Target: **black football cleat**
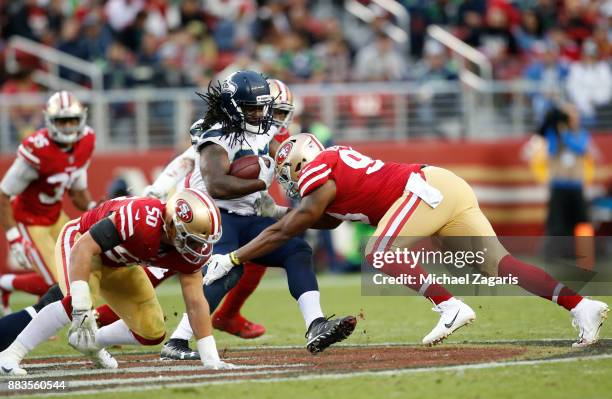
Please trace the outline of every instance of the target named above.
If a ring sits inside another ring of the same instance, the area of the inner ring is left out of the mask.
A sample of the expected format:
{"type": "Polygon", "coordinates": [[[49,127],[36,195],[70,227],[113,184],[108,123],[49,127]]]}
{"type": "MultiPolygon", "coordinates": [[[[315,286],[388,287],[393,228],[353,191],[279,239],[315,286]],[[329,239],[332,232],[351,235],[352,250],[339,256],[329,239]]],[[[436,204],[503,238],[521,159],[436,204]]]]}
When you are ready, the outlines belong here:
{"type": "Polygon", "coordinates": [[[196,351],[191,350],[188,344],[188,340],[178,339],[171,339],[163,345],[160,355],[160,360],[200,360],[200,354],[196,351]]]}
{"type": "Polygon", "coordinates": [[[306,334],[307,342],[306,348],[310,353],[315,354],[323,351],[333,344],[341,341],[349,337],[354,330],[357,323],[355,316],[347,316],[343,318],[331,319],[333,315],[329,318],[320,318],[313,321],[310,326],[306,334]]]}

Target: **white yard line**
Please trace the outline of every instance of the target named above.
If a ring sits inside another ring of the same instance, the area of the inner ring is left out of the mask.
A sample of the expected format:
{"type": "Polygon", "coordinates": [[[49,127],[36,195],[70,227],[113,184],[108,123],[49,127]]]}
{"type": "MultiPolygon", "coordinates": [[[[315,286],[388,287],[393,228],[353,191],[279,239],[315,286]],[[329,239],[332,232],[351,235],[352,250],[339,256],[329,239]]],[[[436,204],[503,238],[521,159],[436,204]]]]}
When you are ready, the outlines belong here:
{"type": "MultiPolygon", "coordinates": [[[[27,369],[39,369],[60,367],[66,365],[66,362],[53,362],[31,363],[26,362],[21,365],[27,369]]],[[[131,362],[144,363],[159,363],[174,362],[169,360],[160,360],[158,357],[153,359],[140,359],[136,360],[122,359],[120,360],[120,364],[131,362]]],[[[223,359],[232,362],[244,360],[257,360],[257,357],[247,356],[224,356],[223,359]]],[[[86,360],[82,361],[70,361],[69,365],[74,366],[91,365],[92,362],[86,360]]],[[[39,357],[30,359],[33,360],[48,359],[52,357],[39,357]]],[[[82,358],[84,356],[79,356],[82,358]]]]}
{"type": "MultiPolygon", "coordinates": [[[[509,339],[493,340],[471,341],[449,342],[434,348],[442,348],[449,345],[455,346],[466,345],[476,345],[521,344],[539,344],[537,343],[549,344],[553,343],[566,344],[570,347],[573,339],[550,338],[552,339],[539,339],[533,340],[509,339]]],[[[401,346],[411,346],[425,348],[427,347],[416,341],[412,342],[409,341],[405,342],[377,342],[357,344],[345,343],[334,344],[334,349],[339,347],[346,348],[401,346]]],[[[231,348],[230,352],[234,353],[253,350],[302,349],[306,352],[304,345],[260,345],[258,346],[239,346],[231,348]]],[[[27,365],[27,360],[53,359],[58,358],[66,359],[75,358],[83,358],[82,355],[74,354],[68,355],[54,355],[38,356],[27,358],[25,364],[27,365]]],[[[138,352],[113,353],[113,355],[122,356],[135,356],[149,354],[158,354],[158,351],[142,351],[138,352]]],[[[610,342],[612,339],[602,339],[598,342],[610,342]]]]}
{"type": "MultiPolygon", "coordinates": [[[[378,371],[364,371],[348,373],[318,374],[260,379],[226,380],[214,381],[180,382],[174,384],[170,382],[165,383],[163,388],[176,388],[234,384],[260,382],[264,383],[275,382],[320,380],[326,379],[337,380],[368,376],[392,376],[413,374],[427,372],[460,371],[490,369],[508,367],[575,362],[576,361],[612,359],[612,354],[597,355],[568,358],[564,358],[537,360],[525,360],[506,362],[494,362],[466,365],[446,366],[378,371]]],[[[151,390],[160,389],[159,385],[145,385],[136,389],[132,386],[120,386],[111,388],[70,392],[55,391],[31,395],[36,397],[61,396],[108,393],[113,392],[124,392],[140,390],[151,390]]],[[[124,384],[145,383],[153,380],[161,382],[164,378],[145,377],[133,379],[109,379],[99,382],[106,384],[124,384]]],[[[250,373],[234,372],[227,372],[206,376],[201,376],[201,379],[224,376],[254,375],[269,374],[264,371],[255,371],[250,373]]],[[[275,370],[272,374],[279,375],[290,371],[275,370]]],[[[177,377],[170,380],[176,381],[177,377]]]]}
{"type": "MultiPolygon", "coordinates": [[[[38,370],[23,377],[5,376],[0,376],[0,381],[4,381],[18,379],[51,378],[58,378],[80,376],[105,375],[116,374],[154,373],[167,372],[178,372],[187,371],[185,372],[202,371],[202,366],[197,365],[170,365],[133,367],[113,369],[80,369],[58,370],[38,370]]],[[[292,364],[268,365],[241,365],[237,368],[246,370],[253,369],[299,368],[308,366],[310,364],[298,363],[292,364]]],[[[29,365],[24,365],[27,371],[29,365]]]]}

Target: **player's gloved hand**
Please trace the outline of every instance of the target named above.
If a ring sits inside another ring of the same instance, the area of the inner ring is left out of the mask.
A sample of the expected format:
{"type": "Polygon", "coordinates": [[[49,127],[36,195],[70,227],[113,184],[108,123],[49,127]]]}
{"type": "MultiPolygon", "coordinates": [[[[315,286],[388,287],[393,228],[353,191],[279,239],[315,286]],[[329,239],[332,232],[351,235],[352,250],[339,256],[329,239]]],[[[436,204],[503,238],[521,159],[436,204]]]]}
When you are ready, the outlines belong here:
{"type": "Polygon", "coordinates": [[[156,198],[162,200],[164,199],[166,195],[160,190],[153,185],[148,185],[144,190],[142,195],[146,197],[151,197],[156,198]]]}
{"type": "Polygon", "coordinates": [[[72,315],[72,324],[68,333],[68,342],[73,348],[81,352],[86,353],[96,352],[100,350],[96,343],[96,337],[97,326],[93,310],[73,310],[72,315]]]}
{"type": "Polygon", "coordinates": [[[218,354],[215,341],[213,335],[202,338],[197,341],[197,346],[204,369],[220,370],[235,369],[239,367],[230,363],[227,363],[221,360],[218,354]]]}
{"type": "Polygon", "coordinates": [[[32,269],[32,264],[28,256],[31,246],[30,242],[25,239],[20,233],[16,226],[6,231],[6,235],[10,250],[13,257],[17,263],[21,268],[29,270],[32,269]]]}
{"type": "Polygon", "coordinates": [[[100,349],[96,343],[96,336],[97,326],[94,314],[92,308],[92,303],[88,283],[82,280],[72,281],[70,288],[70,292],[72,296],[72,305],[73,309],[72,316],[72,324],[68,333],[68,341],[71,346],[79,351],[86,353],[96,352],[100,349]]]}
{"type": "Polygon", "coordinates": [[[236,265],[231,259],[229,254],[222,255],[220,254],[216,254],[211,257],[207,263],[207,271],[205,275],[203,280],[205,285],[209,285],[215,281],[225,276],[236,265]]]}
{"type": "Polygon", "coordinates": [[[271,196],[267,191],[260,191],[260,197],[255,202],[255,207],[257,211],[257,216],[270,217],[277,219],[281,218],[288,212],[288,208],[283,206],[277,205],[274,200],[271,196]]]}
{"type": "Polygon", "coordinates": [[[274,161],[271,157],[267,156],[260,156],[258,160],[260,167],[260,171],[258,179],[263,181],[268,189],[273,181],[275,172],[274,161]],[[266,165],[266,160],[268,161],[268,165],[266,165]]]}

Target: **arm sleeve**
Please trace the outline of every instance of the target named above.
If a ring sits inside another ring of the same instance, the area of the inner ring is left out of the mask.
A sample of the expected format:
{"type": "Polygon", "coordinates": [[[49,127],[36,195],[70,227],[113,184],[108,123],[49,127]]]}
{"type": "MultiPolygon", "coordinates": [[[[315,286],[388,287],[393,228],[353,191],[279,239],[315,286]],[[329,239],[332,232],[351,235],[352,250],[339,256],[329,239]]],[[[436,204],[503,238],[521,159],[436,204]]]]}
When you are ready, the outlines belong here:
{"type": "Polygon", "coordinates": [[[101,248],[103,253],[113,248],[121,243],[121,238],[112,220],[108,218],[104,218],[89,229],[90,234],[94,240],[101,248]]]}
{"type": "Polygon", "coordinates": [[[301,197],[304,197],[314,190],[322,185],[329,180],[329,176],[332,170],[326,163],[318,163],[310,162],[302,172],[298,181],[299,192],[301,197]]]}
{"type": "Polygon", "coordinates": [[[0,183],[0,190],[10,196],[20,195],[28,186],[33,181],[38,178],[38,173],[36,169],[19,156],[15,160],[0,183]]]}
{"type": "Polygon", "coordinates": [[[194,147],[191,147],[170,162],[156,179],[153,185],[157,192],[166,194],[179,183],[178,182],[194,169],[196,152],[194,147]]]}

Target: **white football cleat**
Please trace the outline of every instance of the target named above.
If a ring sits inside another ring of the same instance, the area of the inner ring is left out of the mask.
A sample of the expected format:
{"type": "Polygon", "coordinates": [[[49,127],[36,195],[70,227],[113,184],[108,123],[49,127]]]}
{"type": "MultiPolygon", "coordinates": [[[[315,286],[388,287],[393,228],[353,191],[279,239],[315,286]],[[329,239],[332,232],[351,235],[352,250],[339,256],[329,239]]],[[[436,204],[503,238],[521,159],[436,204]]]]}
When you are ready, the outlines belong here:
{"type": "Polygon", "coordinates": [[[584,298],[570,311],[573,317],[572,323],[573,327],[579,331],[579,336],[578,341],[572,344],[572,347],[578,348],[588,346],[598,341],[600,328],[607,317],[607,313],[609,312],[609,308],[607,304],[603,302],[586,298],[584,298]]]}
{"type": "Polygon", "coordinates": [[[0,375],[5,376],[23,376],[27,375],[27,371],[19,366],[19,362],[11,357],[10,355],[6,355],[3,353],[0,357],[0,375]]]}
{"type": "Polygon", "coordinates": [[[95,353],[87,354],[87,356],[94,364],[97,368],[108,369],[118,369],[118,363],[110,353],[106,349],[102,349],[95,353]]]}
{"type": "Polygon", "coordinates": [[[459,328],[471,323],[475,320],[476,316],[474,311],[465,303],[453,297],[437,305],[432,309],[440,314],[440,319],[437,324],[428,335],[424,336],[422,343],[425,345],[432,346],[441,342],[459,328]]]}

